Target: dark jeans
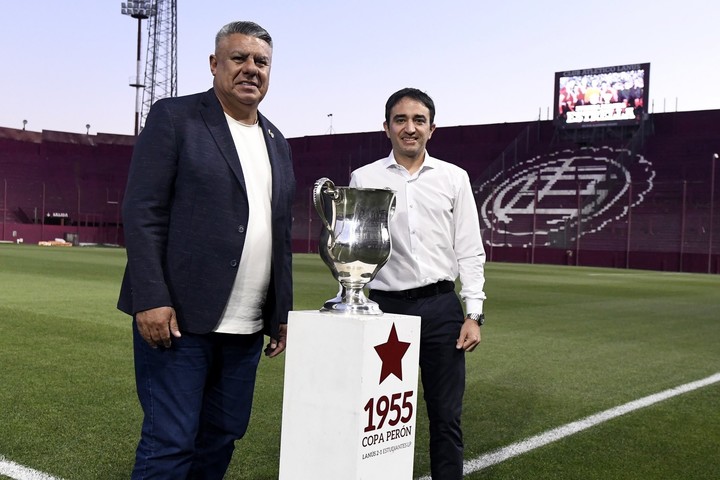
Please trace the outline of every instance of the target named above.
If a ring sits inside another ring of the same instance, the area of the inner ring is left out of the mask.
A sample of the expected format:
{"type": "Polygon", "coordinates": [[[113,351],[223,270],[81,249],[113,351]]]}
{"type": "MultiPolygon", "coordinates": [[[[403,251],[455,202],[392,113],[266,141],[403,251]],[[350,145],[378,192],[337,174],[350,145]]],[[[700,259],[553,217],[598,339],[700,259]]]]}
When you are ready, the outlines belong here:
{"type": "Polygon", "coordinates": [[[251,410],[257,367],[263,342],[263,333],[248,335],[211,334],[201,335],[183,333],[180,339],[173,338],[172,347],[152,349],[139,335],[137,325],[133,321],[134,351],[137,393],[144,413],[141,438],[136,451],[136,461],[132,476],[132,480],[183,480],[222,480],[233,454],[235,440],[241,438],[246,432],[251,410]]]}
{"type": "Polygon", "coordinates": [[[464,319],[462,304],[455,293],[451,292],[425,298],[413,299],[394,298],[371,290],[370,298],[378,303],[382,312],[421,316],[420,366],[425,400],[429,419],[431,472],[433,480],[461,480],[463,476],[463,443],[461,425],[462,402],[465,388],[465,362],[464,351],[456,349],[456,344],[464,319]]]}

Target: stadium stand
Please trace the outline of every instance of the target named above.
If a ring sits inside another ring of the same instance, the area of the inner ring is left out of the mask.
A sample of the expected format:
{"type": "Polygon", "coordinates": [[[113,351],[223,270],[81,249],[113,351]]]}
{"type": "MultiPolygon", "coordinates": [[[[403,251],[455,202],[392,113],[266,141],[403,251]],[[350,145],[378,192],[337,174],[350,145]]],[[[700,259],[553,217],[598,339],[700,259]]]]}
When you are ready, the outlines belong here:
{"type": "MultiPolygon", "coordinates": [[[[653,114],[639,127],[598,127],[560,130],[552,121],[539,121],[437,128],[429,145],[431,154],[467,169],[475,190],[487,252],[491,261],[529,262],[695,272],[720,272],[720,160],[715,163],[715,182],[711,178],[713,154],[720,152],[720,110],[653,114]],[[716,188],[714,210],[710,205],[712,183],[716,188]]],[[[120,209],[134,137],[108,134],[86,135],[51,131],[35,132],[0,127],[0,214],[3,220],[0,241],[33,243],[60,238],[76,244],[123,244],[120,209]]],[[[315,180],[326,176],[339,185],[346,185],[353,169],[389,154],[391,146],[383,131],[290,138],[298,187],[294,211],[293,246],[295,252],[316,252],[321,224],[310,199],[315,180]]]]}
{"type": "Polygon", "coordinates": [[[127,177],[127,171],[134,141],[133,137],[109,134],[87,135],[50,131],[37,132],[0,128],[0,174],[2,230],[0,240],[13,242],[36,243],[60,238],[73,243],[122,244],[122,233],[119,208],[127,177]]]}

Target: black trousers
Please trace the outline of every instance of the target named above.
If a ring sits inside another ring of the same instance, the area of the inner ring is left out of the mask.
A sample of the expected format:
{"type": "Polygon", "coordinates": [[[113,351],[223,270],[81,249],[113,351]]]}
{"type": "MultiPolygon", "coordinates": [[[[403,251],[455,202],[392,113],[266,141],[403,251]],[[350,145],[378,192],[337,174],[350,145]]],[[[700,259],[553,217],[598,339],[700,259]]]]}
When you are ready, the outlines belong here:
{"type": "Polygon", "coordinates": [[[424,298],[412,299],[394,297],[379,291],[371,291],[369,298],[378,303],[382,312],[421,316],[420,372],[429,420],[431,473],[433,480],[461,480],[463,476],[463,443],[461,425],[462,402],[465,388],[465,360],[464,351],[456,349],[456,344],[464,319],[462,304],[454,291],[424,298]]]}

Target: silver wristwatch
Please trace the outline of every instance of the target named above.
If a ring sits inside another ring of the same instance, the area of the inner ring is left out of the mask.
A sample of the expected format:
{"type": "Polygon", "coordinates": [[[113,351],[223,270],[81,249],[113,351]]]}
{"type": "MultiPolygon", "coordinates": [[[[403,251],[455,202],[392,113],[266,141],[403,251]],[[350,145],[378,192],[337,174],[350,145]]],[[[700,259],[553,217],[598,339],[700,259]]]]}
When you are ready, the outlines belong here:
{"type": "Polygon", "coordinates": [[[483,313],[479,314],[475,313],[468,313],[466,316],[467,319],[470,319],[476,321],[479,325],[483,325],[485,320],[484,314],[483,313]]]}

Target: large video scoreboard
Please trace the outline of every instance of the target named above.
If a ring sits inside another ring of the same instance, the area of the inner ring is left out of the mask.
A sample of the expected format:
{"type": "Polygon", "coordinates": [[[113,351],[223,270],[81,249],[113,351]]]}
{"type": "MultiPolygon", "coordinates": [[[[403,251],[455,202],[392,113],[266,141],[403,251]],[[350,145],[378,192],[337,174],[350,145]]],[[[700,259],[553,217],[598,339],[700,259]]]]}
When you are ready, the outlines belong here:
{"type": "Polygon", "coordinates": [[[646,114],[648,101],[650,63],[635,64],[559,72],[555,73],[554,121],[563,128],[577,128],[640,123],[646,114]]]}

